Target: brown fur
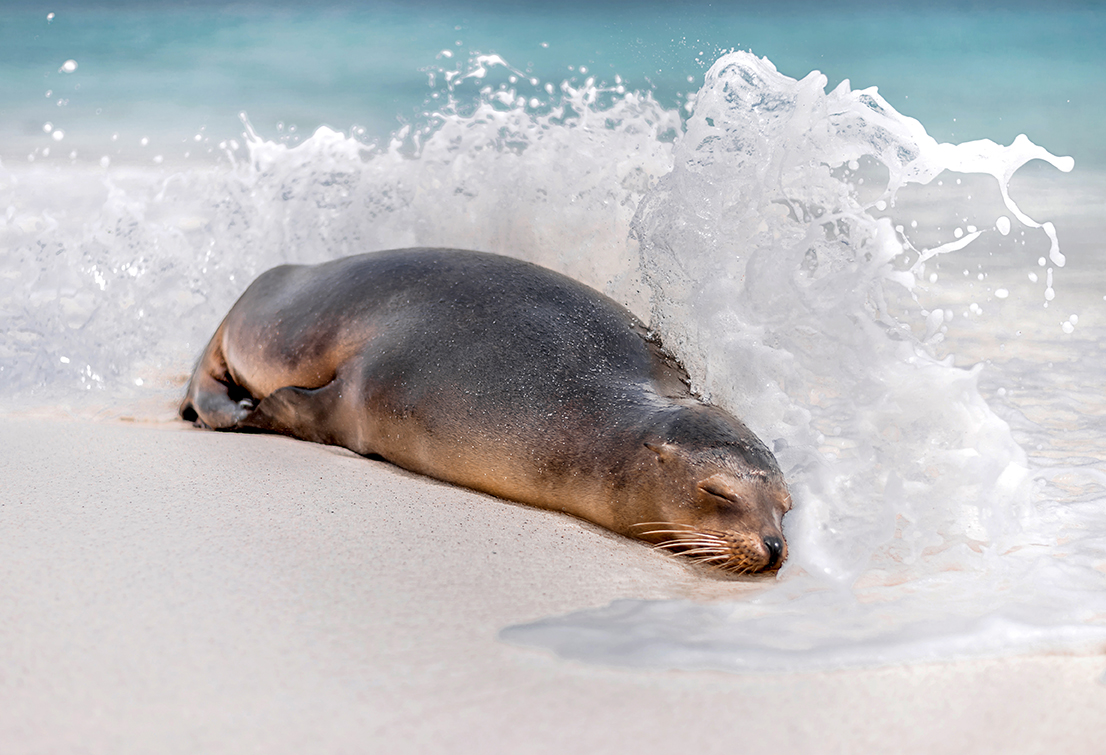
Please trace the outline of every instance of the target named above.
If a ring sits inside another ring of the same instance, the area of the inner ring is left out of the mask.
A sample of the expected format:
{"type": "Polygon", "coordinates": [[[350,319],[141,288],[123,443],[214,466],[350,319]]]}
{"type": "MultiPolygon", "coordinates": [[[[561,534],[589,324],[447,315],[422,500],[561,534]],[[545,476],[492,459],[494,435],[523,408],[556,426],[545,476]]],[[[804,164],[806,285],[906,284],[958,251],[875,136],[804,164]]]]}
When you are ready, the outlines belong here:
{"type": "Polygon", "coordinates": [[[260,276],[235,304],[202,354],[181,406],[181,417],[214,429],[271,431],[380,456],[409,470],[516,501],[568,513],[732,573],[776,569],[787,555],[780,522],[791,501],[773,455],[739,420],[691,395],[683,369],[626,309],[597,292],[551,271],[506,257],[453,250],[413,249],[362,255],[315,266],[282,266],[260,276]]]}

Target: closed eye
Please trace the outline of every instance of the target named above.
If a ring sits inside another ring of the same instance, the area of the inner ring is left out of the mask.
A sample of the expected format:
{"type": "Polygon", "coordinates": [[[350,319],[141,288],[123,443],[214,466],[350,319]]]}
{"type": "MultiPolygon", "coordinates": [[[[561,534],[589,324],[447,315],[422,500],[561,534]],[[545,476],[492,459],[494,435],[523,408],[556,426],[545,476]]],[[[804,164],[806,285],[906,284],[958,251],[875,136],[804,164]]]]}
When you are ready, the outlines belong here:
{"type": "Polygon", "coordinates": [[[709,494],[733,503],[740,503],[741,501],[733,491],[726,487],[711,479],[702,481],[699,485],[700,489],[709,494]]]}

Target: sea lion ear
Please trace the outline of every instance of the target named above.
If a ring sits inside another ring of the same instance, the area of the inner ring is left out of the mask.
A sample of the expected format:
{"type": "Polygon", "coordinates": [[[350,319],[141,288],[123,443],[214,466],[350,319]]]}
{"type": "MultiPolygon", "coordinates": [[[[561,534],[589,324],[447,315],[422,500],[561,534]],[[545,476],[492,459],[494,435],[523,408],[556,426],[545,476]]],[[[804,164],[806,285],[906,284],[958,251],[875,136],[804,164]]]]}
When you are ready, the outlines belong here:
{"type": "Polygon", "coordinates": [[[672,460],[675,456],[675,445],[668,443],[660,443],[644,442],[645,447],[654,452],[657,456],[659,462],[663,463],[672,460]]]}

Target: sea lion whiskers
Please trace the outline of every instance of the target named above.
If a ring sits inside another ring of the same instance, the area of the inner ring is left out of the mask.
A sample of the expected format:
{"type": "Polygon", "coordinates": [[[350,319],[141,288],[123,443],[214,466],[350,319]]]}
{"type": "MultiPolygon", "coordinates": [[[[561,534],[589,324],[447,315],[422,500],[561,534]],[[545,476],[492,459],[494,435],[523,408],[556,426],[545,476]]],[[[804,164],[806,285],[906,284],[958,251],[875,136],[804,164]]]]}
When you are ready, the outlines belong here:
{"type": "Polygon", "coordinates": [[[643,538],[653,535],[676,535],[670,542],[686,542],[688,537],[680,537],[684,535],[693,536],[699,533],[687,533],[676,531],[653,530],[640,533],[636,533],[636,537],[643,538]]]}
{"type": "Polygon", "coordinates": [[[696,556],[687,556],[693,563],[701,565],[717,566],[726,570],[726,564],[729,560],[730,556],[726,554],[714,554],[716,555],[696,556]]]}
{"type": "Polygon", "coordinates": [[[643,522],[629,525],[628,529],[639,537],[650,534],[661,534],[692,535],[701,534],[711,536],[720,536],[724,534],[702,529],[693,525],[667,521],[656,521],[654,522],[643,522]],[[641,531],[641,528],[656,527],[660,529],[641,531]]]}
{"type": "Polygon", "coordinates": [[[682,553],[689,549],[694,547],[715,548],[726,545],[725,541],[721,538],[713,537],[704,537],[699,539],[691,538],[682,538],[669,540],[656,544],[657,547],[673,550],[677,550],[682,553]]]}
{"type": "Polygon", "coordinates": [[[697,528],[692,525],[666,521],[656,521],[654,522],[641,522],[630,525],[629,529],[634,530],[638,528],[653,526],[670,527],[675,527],[682,528],[683,531],[697,531],[697,528]]]}
{"type": "Polygon", "coordinates": [[[737,561],[739,562],[728,563],[719,565],[718,568],[731,574],[739,575],[752,573],[756,571],[755,565],[749,563],[745,561],[737,561]]]}
{"type": "Polygon", "coordinates": [[[663,523],[669,526],[685,527],[685,529],[669,529],[651,530],[635,534],[640,537],[651,535],[671,535],[670,539],[654,544],[656,548],[686,555],[694,548],[709,549],[718,552],[729,547],[725,534],[701,530],[688,525],[681,525],[674,523],[663,523]]]}
{"type": "Polygon", "coordinates": [[[669,536],[668,539],[652,544],[653,548],[681,556],[698,565],[709,566],[736,575],[751,573],[761,568],[757,560],[751,556],[747,543],[753,538],[743,538],[734,534],[698,529],[691,525],[672,522],[646,522],[631,526],[635,536],[643,538],[659,535],[669,536]]]}
{"type": "Polygon", "coordinates": [[[642,538],[652,535],[668,534],[669,535],[679,535],[696,534],[700,531],[691,525],[669,522],[643,522],[635,524],[629,526],[628,529],[635,537],[642,538]],[[644,530],[639,529],[647,527],[659,527],[663,529],[644,530]],[[675,527],[682,529],[667,529],[675,527]]]}
{"type": "Polygon", "coordinates": [[[712,558],[719,557],[728,558],[729,554],[720,553],[718,549],[714,547],[701,547],[688,550],[680,551],[680,555],[690,557],[700,557],[704,558],[708,557],[712,558]]]}
{"type": "Polygon", "coordinates": [[[715,549],[699,549],[687,551],[681,551],[679,555],[686,558],[699,565],[710,566],[732,574],[744,574],[755,571],[755,564],[751,563],[744,555],[739,555],[729,548],[723,550],[715,549]]]}

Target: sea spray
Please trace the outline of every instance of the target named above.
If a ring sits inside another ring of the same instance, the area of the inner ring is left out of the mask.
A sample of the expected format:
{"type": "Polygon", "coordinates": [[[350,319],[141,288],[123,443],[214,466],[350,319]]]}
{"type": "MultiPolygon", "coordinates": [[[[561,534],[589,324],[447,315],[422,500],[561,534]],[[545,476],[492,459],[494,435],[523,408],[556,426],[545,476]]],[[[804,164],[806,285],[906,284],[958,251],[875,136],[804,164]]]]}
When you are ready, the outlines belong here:
{"type": "MultiPolygon", "coordinates": [[[[1063,266],[1054,226],[1029,218],[1009,197],[1008,182],[1019,166],[1040,158],[1067,172],[1073,166],[1020,137],[1008,148],[989,142],[937,144],[917,121],[897,114],[873,89],[851,92],[847,80],[827,95],[825,77],[816,72],[798,81],[779,74],[769,61],[738,52],[719,59],[707,75],[674,156],[674,168],[641,203],[632,225],[652,299],[652,325],[686,365],[701,393],[742,417],[772,445],[791,483],[795,508],[785,525],[792,551],[776,585],[738,603],[628,602],[503,631],[508,641],[551,647],[566,656],[618,664],[731,669],[827,667],[959,656],[1027,646],[1047,647],[1106,640],[1100,538],[1093,557],[1076,564],[1044,553],[1064,538],[1046,523],[1051,515],[1033,496],[1026,454],[979,394],[979,367],[962,370],[933,352],[945,312],[925,312],[911,297],[928,260],[963,249],[988,231],[975,229],[939,244],[917,249],[902,225],[883,214],[907,184],[929,184],[945,171],[984,173],[995,177],[1004,208],[1027,228],[1041,228],[1050,242],[1049,259],[1063,266]],[[879,186],[862,187],[861,165],[879,186]],[[1056,599],[1074,590],[1079,600],[1056,599]]],[[[996,215],[994,232],[1007,235],[1010,220],[996,215]]]]}
{"type": "Polygon", "coordinates": [[[0,286],[0,315],[9,336],[0,355],[0,399],[10,408],[63,404],[77,410],[132,414],[136,402],[166,418],[193,360],[238,294],[263,270],[282,263],[312,263],[359,252],[416,245],[464,247],[521,256],[571,273],[647,315],[647,294],[637,274],[637,248],[628,241],[628,228],[638,202],[655,180],[671,169],[672,137],[681,125],[678,114],[657,104],[648,93],[608,90],[591,81],[577,87],[565,82],[537,110],[504,97],[486,81],[475,103],[462,111],[444,101],[424,129],[404,128],[385,144],[373,145],[325,127],[295,146],[261,138],[245,118],[245,134],[220,142],[226,161],[215,165],[168,164],[150,167],[127,165],[57,167],[0,165],[0,241],[5,249],[0,286]]]}
{"type": "Polygon", "coordinates": [[[643,269],[654,293],[652,324],[695,376],[702,392],[761,430],[792,474],[798,512],[791,526],[806,535],[788,567],[852,582],[879,548],[896,561],[915,560],[927,534],[938,533],[946,549],[957,544],[989,542],[1005,535],[990,513],[1025,506],[1025,456],[977,393],[973,374],[940,362],[910,328],[916,308],[897,316],[887,307],[888,288],[912,289],[916,269],[937,251],[925,250],[908,271],[894,264],[905,248],[890,219],[868,214],[879,203],[893,203],[896,191],[907,183],[932,181],[944,168],[998,168],[1008,181],[1010,163],[1050,154],[1018,143],[1006,150],[993,145],[938,145],[915,120],[900,116],[873,90],[851,92],[846,81],[826,95],[825,77],[816,72],[799,81],[780,75],[769,62],[743,52],[721,58],[707,74],[675,156],[675,168],[641,204],[632,228],[640,240],[643,269]],[[860,200],[850,167],[867,158],[886,167],[887,181],[868,201],[860,200]]]}

